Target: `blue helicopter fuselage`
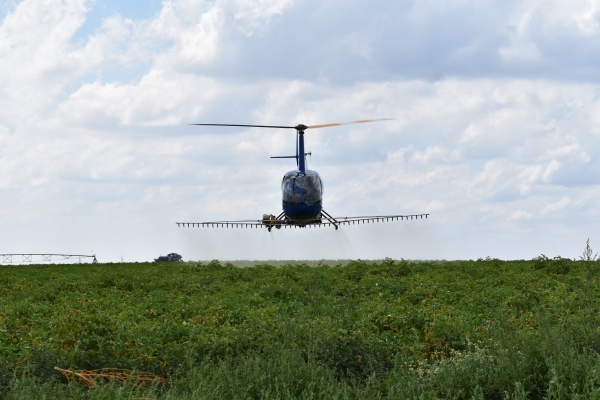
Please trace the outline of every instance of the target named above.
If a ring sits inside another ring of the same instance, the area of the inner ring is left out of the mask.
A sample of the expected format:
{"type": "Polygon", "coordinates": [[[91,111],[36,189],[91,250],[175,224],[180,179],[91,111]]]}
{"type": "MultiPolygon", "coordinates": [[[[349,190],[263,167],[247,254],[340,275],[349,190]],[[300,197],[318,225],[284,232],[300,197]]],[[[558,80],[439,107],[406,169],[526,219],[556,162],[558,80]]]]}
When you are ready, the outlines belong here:
{"type": "Polygon", "coordinates": [[[294,220],[312,220],[317,219],[322,210],[323,183],[317,171],[305,170],[299,170],[288,171],[284,176],[282,182],[282,196],[283,210],[286,216],[294,220]]]}

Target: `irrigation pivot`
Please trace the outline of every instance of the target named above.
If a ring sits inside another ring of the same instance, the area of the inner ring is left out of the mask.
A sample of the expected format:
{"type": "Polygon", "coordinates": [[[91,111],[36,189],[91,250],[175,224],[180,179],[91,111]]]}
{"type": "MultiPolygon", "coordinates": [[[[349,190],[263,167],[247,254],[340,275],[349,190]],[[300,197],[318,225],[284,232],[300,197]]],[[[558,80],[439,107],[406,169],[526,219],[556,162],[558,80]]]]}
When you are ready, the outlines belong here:
{"type": "MultiPolygon", "coordinates": [[[[91,264],[97,264],[98,262],[95,254],[91,255],[63,254],[45,253],[13,253],[9,254],[0,254],[0,264],[13,264],[13,257],[21,257],[20,263],[42,263],[55,261],[76,260],[80,262],[84,259],[92,258],[91,264]]],[[[14,262],[19,262],[15,260],[14,262]]]]}

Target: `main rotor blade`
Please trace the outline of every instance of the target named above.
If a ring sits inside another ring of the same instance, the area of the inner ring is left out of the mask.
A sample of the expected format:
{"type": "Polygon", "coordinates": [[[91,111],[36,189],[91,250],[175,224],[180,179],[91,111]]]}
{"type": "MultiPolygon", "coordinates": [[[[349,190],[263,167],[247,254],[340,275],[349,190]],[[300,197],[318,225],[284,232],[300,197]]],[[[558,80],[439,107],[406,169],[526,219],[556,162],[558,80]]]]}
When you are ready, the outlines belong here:
{"type": "Polygon", "coordinates": [[[296,127],[290,126],[280,126],[260,125],[256,125],[236,124],[191,124],[189,125],[204,126],[222,126],[243,127],[250,127],[271,128],[275,128],[292,129],[296,129],[296,127]]]}
{"type": "Polygon", "coordinates": [[[396,120],[393,118],[383,118],[379,119],[365,120],[360,120],[348,122],[340,123],[334,123],[315,125],[307,126],[308,129],[312,129],[330,127],[345,125],[354,124],[366,123],[373,122],[389,120],[396,120]]]}
{"type": "Polygon", "coordinates": [[[307,126],[301,124],[296,126],[283,126],[261,125],[239,124],[189,124],[196,126],[207,126],[240,127],[251,127],[266,128],[289,129],[295,129],[298,131],[302,131],[305,129],[313,129],[346,125],[352,124],[356,124],[373,122],[391,120],[396,120],[393,118],[380,118],[382,119],[359,120],[348,122],[323,124],[307,126]]]}

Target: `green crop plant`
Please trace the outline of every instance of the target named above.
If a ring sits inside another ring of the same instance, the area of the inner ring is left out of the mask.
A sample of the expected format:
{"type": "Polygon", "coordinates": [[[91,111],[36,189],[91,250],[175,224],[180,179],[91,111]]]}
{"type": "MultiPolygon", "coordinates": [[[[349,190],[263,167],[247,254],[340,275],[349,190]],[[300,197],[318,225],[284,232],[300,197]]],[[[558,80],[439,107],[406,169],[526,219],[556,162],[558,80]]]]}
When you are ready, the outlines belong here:
{"type": "Polygon", "coordinates": [[[600,398],[600,289],[594,263],[541,256],[531,261],[503,261],[495,259],[444,262],[434,261],[415,262],[386,259],[380,262],[352,261],[345,265],[305,264],[273,266],[264,264],[240,269],[229,263],[147,263],[9,266],[0,268],[0,396],[8,399],[49,398],[266,399],[270,398],[355,399],[370,398],[491,399],[600,398]],[[156,385],[142,394],[135,386],[108,384],[89,389],[67,384],[54,367],[79,369],[119,368],[153,373],[169,379],[166,385],[156,385]]]}
{"type": "Polygon", "coordinates": [[[598,253],[594,253],[590,245],[590,242],[588,237],[586,244],[586,248],[585,248],[582,256],[580,256],[580,260],[589,262],[598,260],[598,253]]]}

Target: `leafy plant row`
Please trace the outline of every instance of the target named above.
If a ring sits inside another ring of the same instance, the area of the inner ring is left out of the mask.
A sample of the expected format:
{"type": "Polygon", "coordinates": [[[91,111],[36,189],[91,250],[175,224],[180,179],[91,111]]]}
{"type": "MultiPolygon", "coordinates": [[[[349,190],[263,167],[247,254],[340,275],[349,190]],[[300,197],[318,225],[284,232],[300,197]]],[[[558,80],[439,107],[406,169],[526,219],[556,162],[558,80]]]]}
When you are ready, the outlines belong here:
{"type": "MultiPolygon", "coordinates": [[[[170,379],[170,385],[155,389],[162,398],[193,398],[200,392],[204,398],[257,398],[282,397],[330,398],[399,397],[452,398],[569,398],[594,396],[599,386],[599,331],[597,275],[599,263],[541,256],[532,261],[502,261],[494,259],[452,262],[354,261],[345,266],[292,265],[276,268],[265,264],[246,269],[220,263],[158,263],[7,267],[0,270],[0,386],[5,396],[25,397],[42,387],[59,398],[78,397],[82,389],[67,386],[54,367],[81,369],[120,368],[151,372],[170,379]]],[[[110,386],[86,392],[85,396],[117,396],[110,386]]],[[[135,387],[129,392],[118,389],[123,396],[135,396],[135,387]]]]}

